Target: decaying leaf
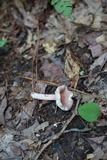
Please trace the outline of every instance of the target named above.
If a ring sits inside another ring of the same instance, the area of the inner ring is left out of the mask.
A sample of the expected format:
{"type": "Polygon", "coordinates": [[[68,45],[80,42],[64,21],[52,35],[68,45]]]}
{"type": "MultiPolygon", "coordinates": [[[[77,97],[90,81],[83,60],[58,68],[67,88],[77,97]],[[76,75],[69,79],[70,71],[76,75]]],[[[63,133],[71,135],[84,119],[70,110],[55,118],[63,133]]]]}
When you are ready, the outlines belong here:
{"type": "Polygon", "coordinates": [[[95,156],[92,152],[91,154],[87,154],[87,160],[90,159],[94,158],[95,156]]]}
{"type": "Polygon", "coordinates": [[[101,19],[102,21],[101,16],[96,15],[94,21],[92,25],[93,28],[101,28],[101,19]]]}
{"type": "Polygon", "coordinates": [[[4,87],[0,87],[0,100],[2,100],[5,95],[5,91],[6,91],[4,87]]]}
{"type": "MultiPolygon", "coordinates": [[[[22,53],[31,48],[32,45],[35,45],[35,36],[34,38],[33,34],[30,29],[27,29],[27,36],[26,43],[25,43],[20,47],[18,49],[20,53],[22,53]]],[[[32,57],[32,55],[28,54],[30,55],[26,54],[28,55],[23,55],[23,57],[27,59],[31,59],[32,57]]]]}
{"type": "Polygon", "coordinates": [[[72,78],[78,75],[79,75],[80,66],[79,65],[77,61],[73,59],[71,54],[69,50],[66,50],[65,61],[65,66],[64,71],[69,78],[72,78]]]}
{"type": "Polygon", "coordinates": [[[43,130],[47,127],[49,126],[49,122],[45,121],[47,122],[44,122],[41,124],[37,126],[39,127],[35,128],[35,132],[37,133],[41,130],[43,130]]]}
{"type": "Polygon", "coordinates": [[[105,52],[105,53],[95,60],[94,62],[90,67],[89,81],[92,82],[93,80],[93,78],[97,77],[98,73],[99,75],[99,71],[101,71],[102,67],[103,67],[107,60],[107,52],[105,52]]]}
{"type": "Polygon", "coordinates": [[[103,136],[99,136],[101,137],[89,138],[88,139],[88,140],[90,144],[94,150],[93,155],[94,153],[94,158],[93,156],[92,160],[96,160],[103,159],[101,158],[105,155],[106,151],[104,154],[104,147],[100,147],[100,145],[103,146],[102,144],[105,137],[103,136]]]}
{"type": "Polygon", "coordinates": [[[47,86],[47,84],[42,84],[44,83],[37,82],[35,86],[35,91],[39,93],[43,93],[44,95],[45,91],[45,90],[47,86]]]}
{"type": "Polygon", "coordinates": [[[99,32],[93,32],[87,33],[87,34],[83,32],[83,33],[78,34],[78,41],[79,39],[78,44],[81,48],[85,48],[83,47],[88,46],[90,47],[90,45],[93,46],[97,44],[96,42],[96,38],[102,34],[99,32]]]}
{"type": "Polygon", "coordinates": [[[83,24],[88,26],[92,23],[93,19],[93,18],[92,14],[88,14],[91,12],[88,10],[87,11],[87,7],[82,4],[81,2],[80,5],[74,9],[73,14],[72,12],[72,17],[74,22],[79,24],[83,24]]]}
{"type": "Polygon", "coordinates": [[[38,23],[36,19],[35,18],[31,13],[27,12],[24,16],[24,25],[30,28],[37,28],[38,23]]]}
{"type": "Polygon", "coordinates": [[[33,15],[33,14],[29,12],[26,12],[25,8],[24,10],[24,6],[23,3],[19,0],[15,0],[15,4],[19,11],[23,17],[23,19],[24,25],[30,28],[36,28],[37,26],[37,21],[33,15]]]}
{"type": "Polygon", "coordinates": [[[57,45],[54,40],[54,36],[52,35],[48,36],[44,41],[43,46],[47,53],[54,53],[56,51],[57,47],[57,45]]]}
{"type": "Polygon", "coordinates": [[[103,155],[104,157],[104,154],[103,150],[99,147],[94,151],[93,155],[94,153],[94,157],[90,160],[98,160],[102,159],[103,155]]]}
{"type": "Polygon", "coordinates": [[[97,45],[90,45],[89,48],[91,51],[92,55],[94,58],[98,57],[102,55],[102,46],[99,44],[95,44],[97,45]]]}
{"type": "Polygon", "coordinates": [[[96,66],[100,66],[103,67],[103,66],[107,60],[107,52],[105,52],[105,53],[95,60],[93,64],[91,65],[90,70],[94,69],[96,66]]]}
{"type": "Polygon", "coordinates": [[[44,32],[46,33],[43,33],[45,36],[46,37],[53,34],[55,38],[56,36],[60,37],[60,36],[63,38],[59,39],[58,45],[60,42],[60,46],[61,44],[60,40],[61,41],[65,42],[66,45],[67,43],[71,42],[71,37],[77,27],[77,26],[74,25],[70,19],[65,19],[65,18],[58,15],[57,16],[56,18],[56,14],[53,14],[51,15],[50,16],[47,23],[46,22],[46,26],[48,29],[48,30],[44,32]]]}
{"type": "Polygon", "coordinates": [[[96,38],[96,42],[101,44],[103,47],[107,48],[107,41],[106,36],[107,35],[104,34],[100,35],[100,36],[96,38]]]}
{"type": "Polygon", "coordinates": [[[35,138],[35,134],[39,132],[40,130],[44,131],[45,128],[49,126],[49,122],[47,122],[47,121],[40,124],[39,124],[38,120],[35,120],[34,124],[31,126],[27,128],[22,131],[23,135],[32,140],[36,139],[35,138]]]}
{"type": "Polygon", "coordinates": [[[1,95],[0,102],[0,125],[4,125],[5,124],[5,120],[4,115],[5,117],[4,113],[7,106],[7,99],[5,95],[5,88],[4,90],[1,86],[0,91],[1,91],[0,94],[1,95]]]}
{"type": "Polygon", "coordinates": [[[36,105],[36,100],[35,100],[31,102],[30,101],[24,106],[23,106],[22,110],[17,117],[17,119],[21,122],[17,125],[17,129],[18,128],[22,126],[22,124],[26,124],[31,118],[35,107],[36,105]]]}
{"type": "Polygon", "coordinates": [[[35,139],[35,130],[39,125],[39,123],[37,119],[34,121],[34,124],[30,126],[27,128],[26,128],[22,131],[23,135],[31,140],[35,139]]]}
{"type": "Polygon", "coordinates": [[[48,81],[63,81],[64,79],[68,79],[67,78],[63,72],[64,71],[60,68],[62,67],[58,67],[60,66],[53,64],[55,63],[48,63],[50,62],[46,59],[45,59],[41,68],[39,69],[42,71],[43,71],[45,79],[46,78],[50,80],[48,81]]]}
{"type": "Polygon", "coordinates": [[[96,38],[96,42],[98,43],[102,43],[105,42],[106,38],[104,34],[101,35],[96,38]]]}
{"type": "Polygon", "coordinates": [[[77,63],[75,56],[73,59],[72,56],[69,50],[66,50],[65,59],[65,63],[64,72],[71,80],[72,78],[72,87],[76,88],[79,78],[79,74],[80,68],[78,61],[77,63]]]}
{"type": "Polygon", "coordinates": [[[94,28],[101,28],[102,13],[102,8],[101,1],[93,0],[95,1],[90,1],[84,0],[85,2],[88,6],[88,12],[94,14],[94,16],[92,26],[94,28]]]}

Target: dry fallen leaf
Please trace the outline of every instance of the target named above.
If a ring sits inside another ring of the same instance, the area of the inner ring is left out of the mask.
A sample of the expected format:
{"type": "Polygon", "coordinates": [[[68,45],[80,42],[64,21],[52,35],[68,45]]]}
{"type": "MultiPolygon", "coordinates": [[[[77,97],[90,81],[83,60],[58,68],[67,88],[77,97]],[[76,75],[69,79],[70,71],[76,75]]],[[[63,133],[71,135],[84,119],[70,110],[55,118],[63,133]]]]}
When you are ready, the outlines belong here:
{"type": "Polygon", "coordinates": [[[87,9],[90,14],[93,15],[94,15],[93,20],[91,27],[94,28],[101,28],[102,13],[103,8],[102,10],[102,8],[101,1],[96,0],[90,1],[84,0],[87,5],[88,5],[88,9],[87,9]]]}
{"type": "Polygon", "coordinates": [[[85,33],[85,32],[84,30],[82,34],[81,31],[79,35],[78,33],[78,45],[82,48],[86,47],[84,46],[88,46],[92,45],[92,46],[96,45],[96,38],[102,34],[99,32],[95,32],[85,33]]]}
{"type": "Polygon", "coordinates": [[[100,30],[101,26],[101,19],[102,21],[101,16],[96,15],[93,22],[92,27],[93,28],[99,28],[100,30]]]}
{"type": "MultiPolygon", "coordinates": [[[[27,29],[27,36],[26,43],[25,43],[20,47],[18,49],[20,53],[22,53],[31,48],[32,45],[35,45],[35,40],[33,34],[30,29],[27,29]]],[[[31,59],[32,57],[32,55],[28,54],[22,56],[27,59],[31,59]]]]}
{"type": "Polygon", "coordinates": [[[23,135],[31,140],[36,140],[35,134],[35,130],[39,125],[39,123],[37,119],[34,121],[34,124],[30,126],[27,128],[26,128],[22,131],[23,135]]]}
{"type": "Polygon", "coordinates": [[[43,83],[37,82],[35,86],[35,92],[41,93],[44,94],[47,86],[48,85],[43,83]]]}
{"type": "Polygon", "coordinates": [[[58,67],[60,66],[53,64],[55,63],[50,63],[46,58],[43,62],[42,67],[41,66],[40,70],[43,71],[45,79],[46,77],[48,81],[63,81],[64,79],[68,79],[67,78],[63,72],[64,71],[60,68],[62,67],[58,67]]]}
{"type": "Polygon", "coordinates": [[[79,64],[74,56],[74,58],[72,58],[72,56],[69,50],[66,50],[65,59],[65,63],[64,72],[71,80],[72,78],[72,87],[76,88],[79,78],[79,74],[80,68],[79,64]]]}
{"type": "Polygon", "coordinates": [[[24,16],[24,21],[23,21],[25,26],[29,27],[30,28],[37,28],[38,23],[36,19],[35,18],[31,13],[27,12],[24,16]]]}
{"type": "Polygon", "coordinates": [[[91,51],[92,55],[94,58],[98,57],[102,55],[102,46],[99,44],[95,44],[97,45],[90,45],[89,48],[91,51]]]}
{"type": "Polygon", "coordinates": [[[87,154],[87,160],[90,159],[94,158],[96,156],[93,154],[87,154]]]}
{"type": "Polygon", "coordinates": [[[107,38],[103,33],[102,35],[96,38],[96,42],[101,44],[103,47],[107,48],[107,38]]]}
{"type": "Polygon", "coordinates": [[[23,17],[23,21],[24,25],[30,28],[36,28],[38,23],[36,19],[31,12],[26,12],[26,9],[25,11],[23,3],[19,0],[15,0],[15,4],[19,11],[23,17]]]}
{"type": "Polygon", "coordinates": [[[27,123],[31,118],[35,107],[37,102],[36,101],[35,99],[34,101],[30,101],[24,106],[23,106],[22,110],[17,117],[17,121],[18,119],[20,121],[17,126],[17,128],[21,127],[22,125],[23,123],[23,125],[27,123]]]}
{"type": "Polygon", "coordinates": [[[104,152],[103,151],[99,146],[94,152],[93,154],[96,155],[90,160],[98,160],[102,159],[102,157],[104,156],[104,152]]]}
{"type": "Polygon", "coordinates": [[[66,50],[65,59],[65,66],[64,71],[69,78],[72,78],[76,76],[77,75],[79,75],[80,67],[77,61],[73,59],[70,51],[68,50],[66,50]]]}
{"type": "Polygon", "coordinates": [[[54,40],[54,36],[52,35],[51,35],[47,37],[46,38],[44,41],[43,46],[47,53],[54,53],[56,51],[57,47],[57,45],[54,40]]]}
{"type": "Polygon", "coordinates": [[[35,132],[37,133],[41,130],[45,131],[44,130],[45,128],[49,126],[49,122],[47,121],[45,122],[44,122],[41,124],[36,127],[38,128],[35,128],[35,132]]]}
{"type": "Polygon", "coordinates": [[[91,65],[89,71],[90,69],[89,78],[89,83],[91,84],[98,75],[105,63],[106,63],[107,59],[107,52],[105,52],[105,53],[95,60],[93,64],[91,65]]]}
{"type": "Polygon", "coordinates": [[[89,12],[87,6],[86,6],[81,3],[79,3],[79,5],[75,7],[73,13],[72,14],[72,18],[75,23],[82,24],[87,26],[91,25],[92,21],[93,21],[93,17],[91,13],[90,15],[90,10],[89,12]]]}
{"type": "Polygon", "coordinates": [[[6,109],[7,105],[7,99],[5,95],[5,88],[4,90],[1,86],[0,91],[2,92],[0,93],[1,97],[0,104],[0,125],[4,125],[5,124],[5,120],[4,115],[5,117],[4,113],[6,109]]]}
{"type": "MultiPolygon", "coordinates": [[[[36,119],[34,123],[34,124],[27,128],[22,131],[23,135],[28,138],[29,138],[31,144],[33,142],[30,140],[35,140],[36,142],[36,138],[35,134],[38,134],[39,136],[39,132],[42,131],[43,131],[44,134],[45,127],[46,129],[49,125],[49,123],[50,122],[46,121],[42,123],[40,125],[37,119],[36,119]]],[[[24,142],[27,142],[25,139],[24,142]]]]}
{"type": "Polygon", "coordinates": [[[88,138],[88,140],[91,146],[94,150],[93,155],[94,153],[94,158],[90,159],[93,160],[98,160],[102,159],[102,158],[104,155],[104,148],[102,147],[100,149],[100,145],[101,147],[104,139],[106,137],[104,136],[99,136],[101,137],[88,138]]]}
{"type": "Polygon", "coordinates": [[[104,67],[103,66],[107,60],[107,52],[105,52],[105,53],[95,60],[93,64],[90,66],[90,70],[94,69],[97,65],[98,66],[104,67]]]}
{"type": "Polygon", "coordinates": [[[6,89],[4,87],[0,87],[0,100],[2,100],[5,95],[5,93],[6,89]]]}
{"type": "Polygon", "coordinates": [[[48,28],[46,32],[46,29],[44,33],[42,33],[46,36],[44,37],[48,37],[50,35],[54,35],[56,42],[58,42],[58,46],[60,44],[61,46],[62,42],[61,41],[65,42],[66,44],[71,42],[71,37],[74,32],[74,30],[78,27],[76,26],[72,23],[71,19],[67,19],[66,17],[61,17],[61,15],[57,15],[56,17],[56,13],[54,14],[53,12],[52,16],[51,14],[47,21],[46,26],[48,28]]]}
{"type": "Polygon", "coordinates": [[[106,38],[104,34],[101,35],[96,38],[96,42],[98,43],[102,43],[105,42],[106,39],[104,38],[106,38]]]}

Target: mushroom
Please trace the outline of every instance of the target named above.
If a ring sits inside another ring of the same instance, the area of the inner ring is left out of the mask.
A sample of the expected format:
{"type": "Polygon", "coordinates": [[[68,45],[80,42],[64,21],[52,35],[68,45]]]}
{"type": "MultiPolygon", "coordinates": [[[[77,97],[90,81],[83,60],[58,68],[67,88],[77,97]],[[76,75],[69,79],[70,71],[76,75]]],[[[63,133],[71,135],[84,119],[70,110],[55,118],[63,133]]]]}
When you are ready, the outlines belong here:
{"type": "Polygon", "coordinates": [[[31,97],[39,100],[53,100],[51,101],[55,100],[56,101],[56,105],[61,109],[65,111],[71,110],[69,109],[72,107],[73,103],[72,96],[73,98],[73,93],[67,89],[68,88],[64,85],[57,87],[56,92],[55,90],[55,94],[41,94],[33,92],[31,92],[31,97]]]}

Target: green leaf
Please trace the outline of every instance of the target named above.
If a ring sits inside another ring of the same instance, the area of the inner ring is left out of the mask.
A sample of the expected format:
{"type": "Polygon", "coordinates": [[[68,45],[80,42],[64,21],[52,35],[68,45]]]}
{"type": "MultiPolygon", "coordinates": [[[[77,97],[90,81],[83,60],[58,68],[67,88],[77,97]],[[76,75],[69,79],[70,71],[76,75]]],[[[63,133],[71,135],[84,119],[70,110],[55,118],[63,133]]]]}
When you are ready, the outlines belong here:
{"type": "Polygon", "coordinates": [[[69,18],[71,18],[71,9],[67,9],[66,11],[66,8],[63,12],[63,15],[69,18]]]}
{"type": "Polygon", "coordinates": [[[53,5],[57,2],[59,1],[57,0],[51,0],[51,5],[53,5]]]}
{"type": "Polygon", "coordinates": [[[85,120],[89,122],[93,122],[97,120],[100,115],[100,108],[98,104],[96,103],[89,102],[84,104],[78,108],[78,111],[81,117],[85,120]]]}
{"type": "Polygon", "coordinates": [[[7,39],[5,38],[2,40],[0,40],[0,47],[2,47],[7,43],[7,39]]]}
{"type": "Polygon", "coordinates": [[[82,69],[79,73],[80,76],[83,76],[84,75],[84,71],[82,69]]]}
{"type": "Polygon", "coordinates": [[[54,7],[58,13],[61,13],[65,16],[69,18],[71,18],[72,4],[70,0],[51,0],[51,4],[55,6],[54,7]]]}

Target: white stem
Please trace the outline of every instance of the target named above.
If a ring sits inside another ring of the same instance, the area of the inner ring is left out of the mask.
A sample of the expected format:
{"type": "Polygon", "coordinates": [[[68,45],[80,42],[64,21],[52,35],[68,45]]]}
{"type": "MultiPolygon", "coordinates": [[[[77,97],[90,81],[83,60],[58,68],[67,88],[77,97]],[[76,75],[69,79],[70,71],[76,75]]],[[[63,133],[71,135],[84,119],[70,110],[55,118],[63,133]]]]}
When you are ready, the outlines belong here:
{"type": "Polygon", "coordinates": [[[31,93],[31,97],[39,100],[56,100],[55,95],[56,94],[41,94],[33,92],[31,93]]]}

